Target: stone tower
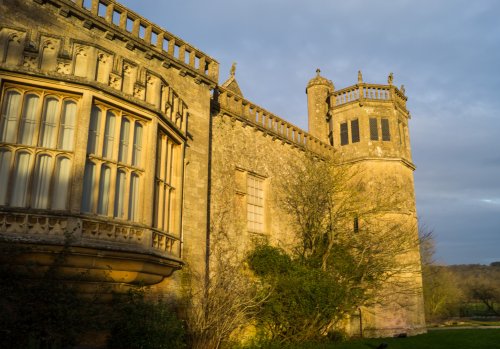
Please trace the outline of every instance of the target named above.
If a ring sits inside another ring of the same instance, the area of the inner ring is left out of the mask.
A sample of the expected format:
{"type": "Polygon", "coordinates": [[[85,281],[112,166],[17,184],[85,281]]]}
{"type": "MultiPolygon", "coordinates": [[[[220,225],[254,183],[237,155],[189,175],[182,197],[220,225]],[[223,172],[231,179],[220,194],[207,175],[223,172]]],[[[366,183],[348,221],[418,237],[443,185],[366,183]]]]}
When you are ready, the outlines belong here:
{"type": "Polygon", "coordinates": [[[412,162],[408,126],[410,115],[406,107],[406,98],[403,85],[398,89],[393,84],[393,74],[389,75],[387,85],[363,83],[361,72],[358,72],[358,84],[334,92],[332,83],[318,75],[310,81],[307,87],[309,114],[309,130],[311,134],[331,144],[340,160],[339,166],[354,171],[357,179],[353,184],[352,193],[361,196],[363,201],[347,220],[346,225],[355,234],[364,232],[370,235],[377,234],[382,238],[393,239],[387,243],[405,244],[413,240],[413,246],[407,245],[401,257],[405,268],[395,282],[389,284],[405,284],[404,288],[412,291],[394,291],[394,299],[383,304],[360,309],[359,318],[353,319],[349,330],[354,334],[361,334],[365,336],[388,336],[402,333],[413,334],[425,332],[421,283],[420,257],[418,247],[418,235],[413,173],[415,167],[412,162]],[[328,93],[326,101],[323,97],[328,93]]]}
{"type": "Polygon", "coordinates": [[[334,87],[333,83],[320,75],[320,70],[316,69],[317,76],[310,80],[306,88],[306,93],[308,97],[308,130],[311,135],[326,143],[329,143],[329,132],[327,120],[329,116],[329,106],[328,102],[330,94],[334,91],[334,87]]]}

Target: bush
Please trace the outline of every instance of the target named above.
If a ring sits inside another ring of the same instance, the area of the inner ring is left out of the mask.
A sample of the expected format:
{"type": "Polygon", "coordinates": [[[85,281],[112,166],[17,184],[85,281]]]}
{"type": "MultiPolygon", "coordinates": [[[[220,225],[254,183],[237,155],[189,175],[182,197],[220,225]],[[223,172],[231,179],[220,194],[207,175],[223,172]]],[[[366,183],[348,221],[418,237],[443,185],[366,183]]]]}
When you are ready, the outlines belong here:
{"type": "Polygon", "coordinates": [[[114,305],[114,320],[112,324],[111,333],[108,343],[108,346],[113,349],[178,349],[186,347],[184,337],[185,335],[183,323],[179,320],[173,306],[161,301],[157,302],[150,302],[145,300],[143,292],[134,291],[116,301],[114,305]]]}

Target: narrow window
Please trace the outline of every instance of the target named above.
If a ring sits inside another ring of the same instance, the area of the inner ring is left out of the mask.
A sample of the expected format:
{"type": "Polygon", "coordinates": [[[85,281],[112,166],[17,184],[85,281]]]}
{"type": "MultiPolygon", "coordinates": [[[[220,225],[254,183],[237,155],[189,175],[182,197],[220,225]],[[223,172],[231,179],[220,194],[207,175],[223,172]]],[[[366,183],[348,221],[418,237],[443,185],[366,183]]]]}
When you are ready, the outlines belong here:
{"type": "Polygon", "coordinates": [[[109,202],[110,186],[110,175],[111,171],[109,167],[103,165],[101,169],[101,173],[100,177],[99,188],[98,204],[97,213],[103,215],[107,215],[108,213],[109,202]]]}
{"type": "Polygon", "coordinates": [[[379,138],[378,133],[378,126],[377,119],[375,118],[371,118],[369,119],[370,133],[370,140],[378,141],[379,138]]]}
{"type": "Polygon", "coordinates": [[[353,229],[354,233],[358,233],[359,231],[359,219],[357,215],[355,215],[353,219],[353,229]]]}
{"type": "Polygon", "coordinates": [[[382,120],[381,118],[382,134],[382,140],[385,141],[390,141],[390,137],[389,120],[384,118],[382,120]]]}
{"type": "Polygon", "coordinates": [[[126,175],[124,171],[119,170],[117,174],[115,191],[114,216],[118,218],[124,218],[124,213],[125,215],[124,209],[125,191],[126,179],[126,175]]]}
{"type": "Polygon", "coordinates": [[[17,153],[15,168],[13,176],[13,186],[11,196],[11,206],[20,207],[26,206],[27,193],[28,185],[29,173],[29,169],[31,154],[24,152],[17,153]]]}
{"type": "Polygon", "coordinates": [[[39,98],[37,95],[32,94],[28,94],[24,99],[24,103],[23,110],[21,118],[21,123],[19,133],[19,139],[21,144],[30,145],[35,145],[34,137],[36,125],[36,113],[38,108],[39,98]]]}
{"type": "Polygon", "coordinates": [[[40,146],[48,148],[55,148],[56,143],[57,121],[57,114],[59,105],[59,101],[54,97],[50,97],[46,99],[44,106],[44,110],[42,118],[41,130],[40,135],[40,146]]]}
{"type": "Polygon", "coordinates": [[[133,173],[132,172],[130,186],[129,202],[128,219],[132,221],[137,221],[138,216],[139,184],[139,177],[137,174],[133,173]]]}
{"type": "Polygon", "coordinates": [[[76,103],[70,100],[64,102],[60,125],[60,131],[58,148],[64,150],[73,150],[73,146],[74,132],[76,117],[76,103]]]}
{"type": "Polygon", "coordinates": [[[7,150],[0,150],[0,205],[5,205],[7,200],[7,195],[9,175],[10,170],[11,156],[11,152],[7,150]]]}
{"type": "Polygon", "coordinates": [[[90,120],[89,129],[87,149],[87,154],[97,154],[97,149],[99,142],[99,128],[101,117],[102,112],[100,108],[93,106],[90,120]]]}
{"type": "Polygon", "coordinates": [[[92,212],[92,205],[94,196],[94,192],[95,170],[95,164],[91,162],[87,162],[85,166],[84,180],[83,185],[82,208],[82,212],[88,212],[88,213],[92,212]]]}
{"type": "Polygon", "coordinates": [[[248,230],[252,232],[264,232],[264,198],[263,183],[263,179],[253,176],[249,174],[247,178],[247,212],[248,230]]]}
{"type": "Polygon", "coordinates": [[[359,127],[359,123],[358,119],[356,119],[351,121],[351,135],[352,143],[355,143],[360,141],[359,127]]]}
{"type": "Polygon", "coordinates": [[[0,122],[0,142],[6,142],[15,143],[16,139],[18,116],[20,107],[21,99],[21,94],[16,91],[8,91],[5,95],[0,122]]]}
{"type": "Polygon", "coordinates": [[[141,155],[142,149],[142,126],[139,122],[135,122],[134,131],[133,151],[132,154],[132,165],[135,166],[140,166],[141,155]]]}
{"type": "MultiPolygon", "coordinates": [[[[68,194],[70,189],[71,165],[71,160],[65,157],[60,157],[57,161],[56,171],[55,175],[54,186],[52,192],[52,203],[51,208],[57,210],[62,210],[67,209],[67,202],[68,194]]],[[[85,186],[83,190],[86,190],[85,186]]]]}
{"type": "Polygon", "coordinates": [[[106,114],[106,120],[104,136],[104,140],[102,156],[105,158],[112,158],[113,154],[112,155],[114,142],[115,126],[115,116],[112,112],[108,111],[106,114]]]}
{"type": "Polygon", "coordinates": [[[126,163],[128,162],[128,157],[129,139],[130,127],[130,123],[127,119],[123,118],[121,123],[120,132],[119,154],[118,159],[119,162],[126,163]]]}
{"type": "Polygon", "coordinates": [[[52,157],[48,155],[42,155],[38,157],[35,172],[33,183],[32,202],[32,207],[42,209],[48,208],[49,198],[49,193],[50,183],[52,171],[52,157]]]}
{"type": "MultiPolygon", "coordinates": [[[[176,211],[176,190],[175,173],[172,173],[177,159],[177,145],[170,140],[166,134],[160,131],[158,135],[156,167],[155,184],[155,194],[154,226],[159,229],[175,233],[177,225],[172,213],[176,211]]],[[[137,187],[134,183],[132,189],[137,190],[139,183],[137,181],[137,187]]],[[[139,194],[133,194],[134,198],[139,194]]],[[[131,212],[134,212],[138,209],[135,209],[131,212]]],[[[137,199],[133,200],[137,203],[137,199]]]]}
{"type": "Polygon", "coordinates": [[[341,145],[345,145],[348,144],[348,126],[347,122],[345,123],[340,124],[340,131],[341,145]]]}

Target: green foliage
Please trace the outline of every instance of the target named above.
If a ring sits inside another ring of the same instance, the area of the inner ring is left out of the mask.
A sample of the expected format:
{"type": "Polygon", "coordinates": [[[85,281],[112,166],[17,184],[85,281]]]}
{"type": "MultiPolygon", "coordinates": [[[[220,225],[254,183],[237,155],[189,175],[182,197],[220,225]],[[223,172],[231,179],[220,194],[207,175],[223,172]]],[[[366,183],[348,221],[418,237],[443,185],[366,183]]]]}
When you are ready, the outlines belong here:
{"type": "Polygon", "coordinates": [[[113,319],[110,338],[107,345],[112,349],[120,349],[124,348],[131,349],[176,349],[185,348],[184,334],[184,327],[182,322],[178,319],[173,306],[161,301],[157,302],[153,302],[147,301],[144,297],[144,293],[140,291],[132,291],[126,295],[118,298],[113,307],[113,319]]]}
{"type": "Polygon", "coordinates": [[[293,259],[281,249],[265,245],[257,247],[248,257],[248,262],[251,269],[271,286],[272,291],[269,297],[262,307],[258,319],[260,327],[263,331],[263,335],[281,343],[292,342],[299,342],[314,339],[318,340],[322,339],[340,317],[345,307],[350,306],[347,289],[341,285],[327,272],[303,262],[301,258],[293,259]]]}

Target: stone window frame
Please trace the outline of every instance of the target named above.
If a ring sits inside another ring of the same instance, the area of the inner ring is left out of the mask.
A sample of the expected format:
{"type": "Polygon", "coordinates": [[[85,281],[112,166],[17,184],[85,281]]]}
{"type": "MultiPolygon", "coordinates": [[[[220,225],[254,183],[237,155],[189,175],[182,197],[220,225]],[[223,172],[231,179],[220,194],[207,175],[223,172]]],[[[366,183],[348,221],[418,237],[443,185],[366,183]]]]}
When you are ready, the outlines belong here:
{"type": "Polygon", "coordinates": [[[92,104],[89,125],[89,133],[87,141],[87,151],[83,184],[82,207],[81,211],[85,214],[94,214],[111,218],[134,222],[141,222],[144,218],[142,210],[144,206],[136,204],[141,200],[145,183],[144,152],[141,151],[140,157],[136,163],[132,162],[135,149],[135,127],[139,124],[142,131],[140,149],[144,148],[144,139],[143,134],[147,134],[148,120],[136,114],[94,98],[92,104]],[[123,134],[122,124],[126,120],[129,124],[126,155],[119,158],[120,152],[124,149],[122,144],[123,134]],[[109,129],[109,115],[113,115],[113,135],[106,134],[109,129]],[[114,146],[110,151],[107,147],[110,143],[114,146]],[[97,118],[97,129],[94,128],[97,118]]]}
{"type": "Polygon", "coordinates": [[[39,209],[68,210],[70,199],[70,188],[72,184],[75,141],[75,130],[81,102],[81,95],[62,90],[56,90],[44,87],[8,82],[2,84],[0,103],[0,137],[1,141],[0,149],[2,153],[0,166],[2,175],[0,179],[0,206],[9,206],[39,209]],[[16,130],[7,134],[9,127],[6,112],[6,97],[9,92],[15,92],[20,96],[18,101],[16,115],[10,120],[15,120],[15,124],[9,126],[16,130]],[[57,108],[50,117],[54,119],[51,126],[52,130],[46,131],[47,123],[47,107],[49,99],[57,101],[57,108]],[[29,97],[37,97],[36,103],[31,111],[27,113],[27,102],[29,97]],[[71,115],[72,121],[68,123],[67,117],[68,105],[75,105],[71,115]],[[43,133],[48,131],[53,144],[43,145],[46,141],[43,133]],[[29,140],[25,138],[27,129],[30,135],[29,140]],[[22,157],[26,157],[23,161],[24,165],[20,163],[22,157]]]}

